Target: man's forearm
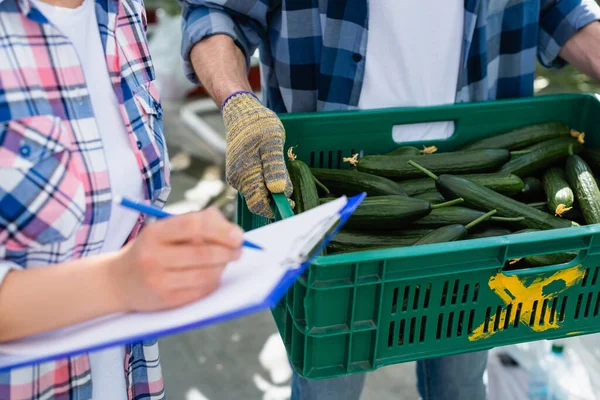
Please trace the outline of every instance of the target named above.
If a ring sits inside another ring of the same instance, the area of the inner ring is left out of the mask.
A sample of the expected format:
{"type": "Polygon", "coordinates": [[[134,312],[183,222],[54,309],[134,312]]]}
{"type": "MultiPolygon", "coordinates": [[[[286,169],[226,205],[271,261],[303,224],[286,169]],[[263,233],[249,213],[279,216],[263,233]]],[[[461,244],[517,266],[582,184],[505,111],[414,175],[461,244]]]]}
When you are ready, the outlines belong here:
{"type": "Polygon", "coordinates": [[[225,35],[220,34],[205,39],[197,43],[192,49],[190,53],[190,58],[196,74],[208,92],[220,108],[223,101],[233,92],[241,90],[252,90],[248,78],[245,58],[242,52],[230,37],[225,35]]]}
{"type": "Polygon", "coordinates": [[[596,21],[588,25],[581,30],[567,41],[559,53],[560,57],[591,78],[600,83],[600,22],[596,21]]]}

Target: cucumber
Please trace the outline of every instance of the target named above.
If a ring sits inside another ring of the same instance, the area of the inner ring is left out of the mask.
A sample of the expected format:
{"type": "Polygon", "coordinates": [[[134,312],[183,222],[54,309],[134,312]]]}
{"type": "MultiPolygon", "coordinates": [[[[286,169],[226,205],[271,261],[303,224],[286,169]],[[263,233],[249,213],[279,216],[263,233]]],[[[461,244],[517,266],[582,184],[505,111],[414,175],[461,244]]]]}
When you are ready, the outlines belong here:
{"type": "Polygon", "coordinates": [[[523,178],[523,183],[524,185],[522,190],[518,197],[520,201],[527,202],[531,202],[538,201],[544,199],[544,189],[542,183],[539,179],[530,176],[523,178]]]}
{"type": "Polygon", "coordinates": [[[393,232],[389,234],[377,234],[370,232],[359,232],[342,230],[335,235],[330,242],[327,247],[328,254],[345,253],[350,252],[410,246],[423,236],[431,232],[431,230],[424,230],[410,230],[393,232]]]}
{"type": "Polygon", "coordinates": [[[287,168],[293,187],[292,199],[295,204],[295,213],[298,214],[313,208],[319,205],[319,199],[316,180],[307,164],[297,159],[290,148],[288,151],[288,156],[289,160],[287,168]]]}
{"type": "Polygon", "coordinates": [[[446,201],[445,199],[439,192],[435,191],[430,191],[432,192],[428,192],[413,196],[413,197],[429,201],[433,204],[438,204],[442,203],[446,201]]]}
{"type": "Polygon", "coordinates": [[[482,216],[484,213],[478,210],[474,210],[469,208],[458,206],[454,206],[452,207],[446,207],[432,210],[430,214],[422,218],[417,221],[413,222],[411,226],[418,228],[432,228],[455,224],[465,225],[474,220],[482,216]]]}
{"type": "MultiPolygon", "coordinates": [[[[448,173],[450,172],[460,174],[485,172],[495,170],[507,162],[510,157],[508,150],[500,149],[494,149],[490,150],[482,150],[447,153],[436,153],[421,157],[417,157],[424,167],[429,169],[435,173],[448,173]]],[[[386,177],[397,180],[421,177],[422,173],[407,164],[414,156],[389,156],[373,155],[371,156],[366,156],[359,160],[352,159],[352,163],[356,165],[358,171],[370,173],[386,177]]]]}
{"type": "Polygon", "coordinates": [[[414,246],[428,244],[450,242],[467,238],[468,230],[489,218],[496,213],[496,209],[489,212],[480,216],[466,225],[458,224],[447,225],[437,229],[421,238],[415,242],[414,246]]]}
{"type": "Polygon", "coordinates": [[[508,235],[512,233],[510,229],[494,227],[490,227],[480,231],[468,232],[467,239],[474,239],[492,237],[508,235]]]}
{"type": "MultiPolygon", "coordinates": [[[[464,178],[480,184],[500,193],[510,196],[520,193],[523,189],[525,183],[518,176],[511,174],[501,174],[493,173],[491,174],[472,174],[462,175],[464,178]]],[[[412,196],[431,191],[435,191],[435,182],[429,178],[420,178],[397,182],[403,190],[405,190],[408,195],[412,196]]]]}
{"type": "Polygon", "coordinates": [[[596,174],[600,174],[600,149],[590,148],[585,147],[580,153],[580,155],[596,173],[596,174]]]}
{"type": "Polygon", "coordinates": [[[570,186],[573,190],[584,219],[587,224],[593,224],[600,223],[600,191],[589,166],[582,158],[577,155],[570,155],[567,159],[565,168],[568,182],[570,186]]]}
{"type": "Polygon", "coordinates": [[[336,170],[330,169],[312,168],[311,171],[314,176],[329,189],[329,191],[338,196],[344,195],[351,196],[366,192],[368,196],[395,195],[409,195],[403,190],[399,184],[386,178],[375,175],[352,170],[336,170]]]}
{"type": "Polygon", "coordinates": [[[551,254],[532,256],[526,257],[525,260],[534,267],[544,266],[555,265],[566,263],[572,261],[578,254],[578,252],[565,252],[561,253],[551,254]]]}
{"type": "Polygon", "coordinates": [[[564,124],[560,122],[549,122],[551,123],[538,124],[519,128],[511,131],[487,138],[482,139],[464,146],[462,150],[495,149],[502,149],[515,150],[543,141],[562,136],[567,136],[569,133],[569,128],[564,124]]]}
{"type": "MultiPolygon", "coordinates": [[[[455,202],[450,202],[434,205],[425,200],[402,196],[376,196],[378,197],[365,198],[350,217],[345,224],[348,229],[353,230],[397,230],[412,222],[417,220],[429,214],[433,209],[443,207],[449,206],[463,202],[459,199],[455,202]]],[[[318,200],[322,205],[332,200],[328,198],[318,200]]]]}
{"type": "Polygon", "coordinates": [[[464,199],[464,205],[468,207],[477,209],[488,212],[495,209],[500,217],[524,217],[524,219],[513,223],[517,226],[523,228],[546,229],[555,229],[571,227],[574,223],[568,220],[552,216],[537,209],[526,205],[478,184],[454,175],[441,175],[439,177],[412,161],[410,164],[428,174],[431,178],[436,180],[436,186],[439,192],[448,200],[459,198],[464,199]]]}
{"type": "Polygon", "coordinates": [[[562,216],[566,212],[573,208],[574,198],[574,194],[567,181],[566,174],[561,168],[553,167],[546,171],[543,176],[543,185],[547,200],[548,209],[556,215],[562,216]]]}
{"type": "Polygon", "coordinates": [[[386,154],[387,155],[394,155],[399,156],[403,155],[414,156],[421,155],[421,150],[415,147],[407,146],[402,146],[386,154]]]}
{"type": "Polygon", "coordinates": [[[582,145],[572,138],[559,138],[550,140],[530,148],[531,152],[512,159],[501,168],[499,172],[514,174],[520,177],[531,176],[563,160],[569,155],[571,145],[574,152],[580,151],[582,145]]]}

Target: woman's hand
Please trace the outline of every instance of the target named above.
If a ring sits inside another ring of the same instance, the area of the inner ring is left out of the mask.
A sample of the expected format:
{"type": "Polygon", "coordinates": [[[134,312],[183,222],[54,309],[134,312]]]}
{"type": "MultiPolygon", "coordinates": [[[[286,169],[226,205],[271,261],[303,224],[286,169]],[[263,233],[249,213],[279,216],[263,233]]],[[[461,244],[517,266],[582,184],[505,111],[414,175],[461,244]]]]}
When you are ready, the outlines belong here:
{"type": "Polygon", "coordinates": [[[110,264],[112,281],[114,285],[116,294],[125,311],[153,311],[181,306],[207,296],[218,287],[221,275],[227,263],[240,258],[244,232],[236,225],[230,222],[218,211],[214,209],[204,211],[171,217],[154,223],[143,229],[139,236],[115,255],[114,263],[110,264]]]}

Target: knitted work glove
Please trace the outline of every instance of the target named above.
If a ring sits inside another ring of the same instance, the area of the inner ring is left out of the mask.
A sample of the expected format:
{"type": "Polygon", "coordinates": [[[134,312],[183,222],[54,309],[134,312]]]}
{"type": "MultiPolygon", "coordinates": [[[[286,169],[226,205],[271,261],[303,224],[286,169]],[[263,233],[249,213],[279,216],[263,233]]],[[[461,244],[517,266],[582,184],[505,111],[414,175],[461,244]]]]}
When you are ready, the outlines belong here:
{"type": "Polygon", "coordinates": [[[227,143],[226,154],[226,176],[228,183],[243,195],[250,210],[254,213],[269,218],[274,218],[270,205],[268,193],[285,193],[289,199],[293,188],[286,167],[283,152],[285,137],[283,125],[275,113],[264,106],[260,102],[251,92],[236,92],[223,102],[222,114],[227,133],[226,138],[227,143]]]}

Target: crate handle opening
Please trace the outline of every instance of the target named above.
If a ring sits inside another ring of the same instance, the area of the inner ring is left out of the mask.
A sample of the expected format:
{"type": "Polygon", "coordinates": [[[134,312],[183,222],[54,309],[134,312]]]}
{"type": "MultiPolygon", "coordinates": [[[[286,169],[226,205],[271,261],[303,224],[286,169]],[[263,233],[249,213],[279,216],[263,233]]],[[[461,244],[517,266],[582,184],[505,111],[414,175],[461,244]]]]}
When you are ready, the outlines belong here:
{"type": "Polygon", "coordinates": [[[570,268],[582,264],[587,255],[587,250],[582,250],[571,252],[556,252],[523,258],[507,259],[502,269],[502,273],[507,276],[516,275],[530,275],[554,272],[570,268]],[[552,263],[551,259],[555,259],[558,263],[552,263]]]}

